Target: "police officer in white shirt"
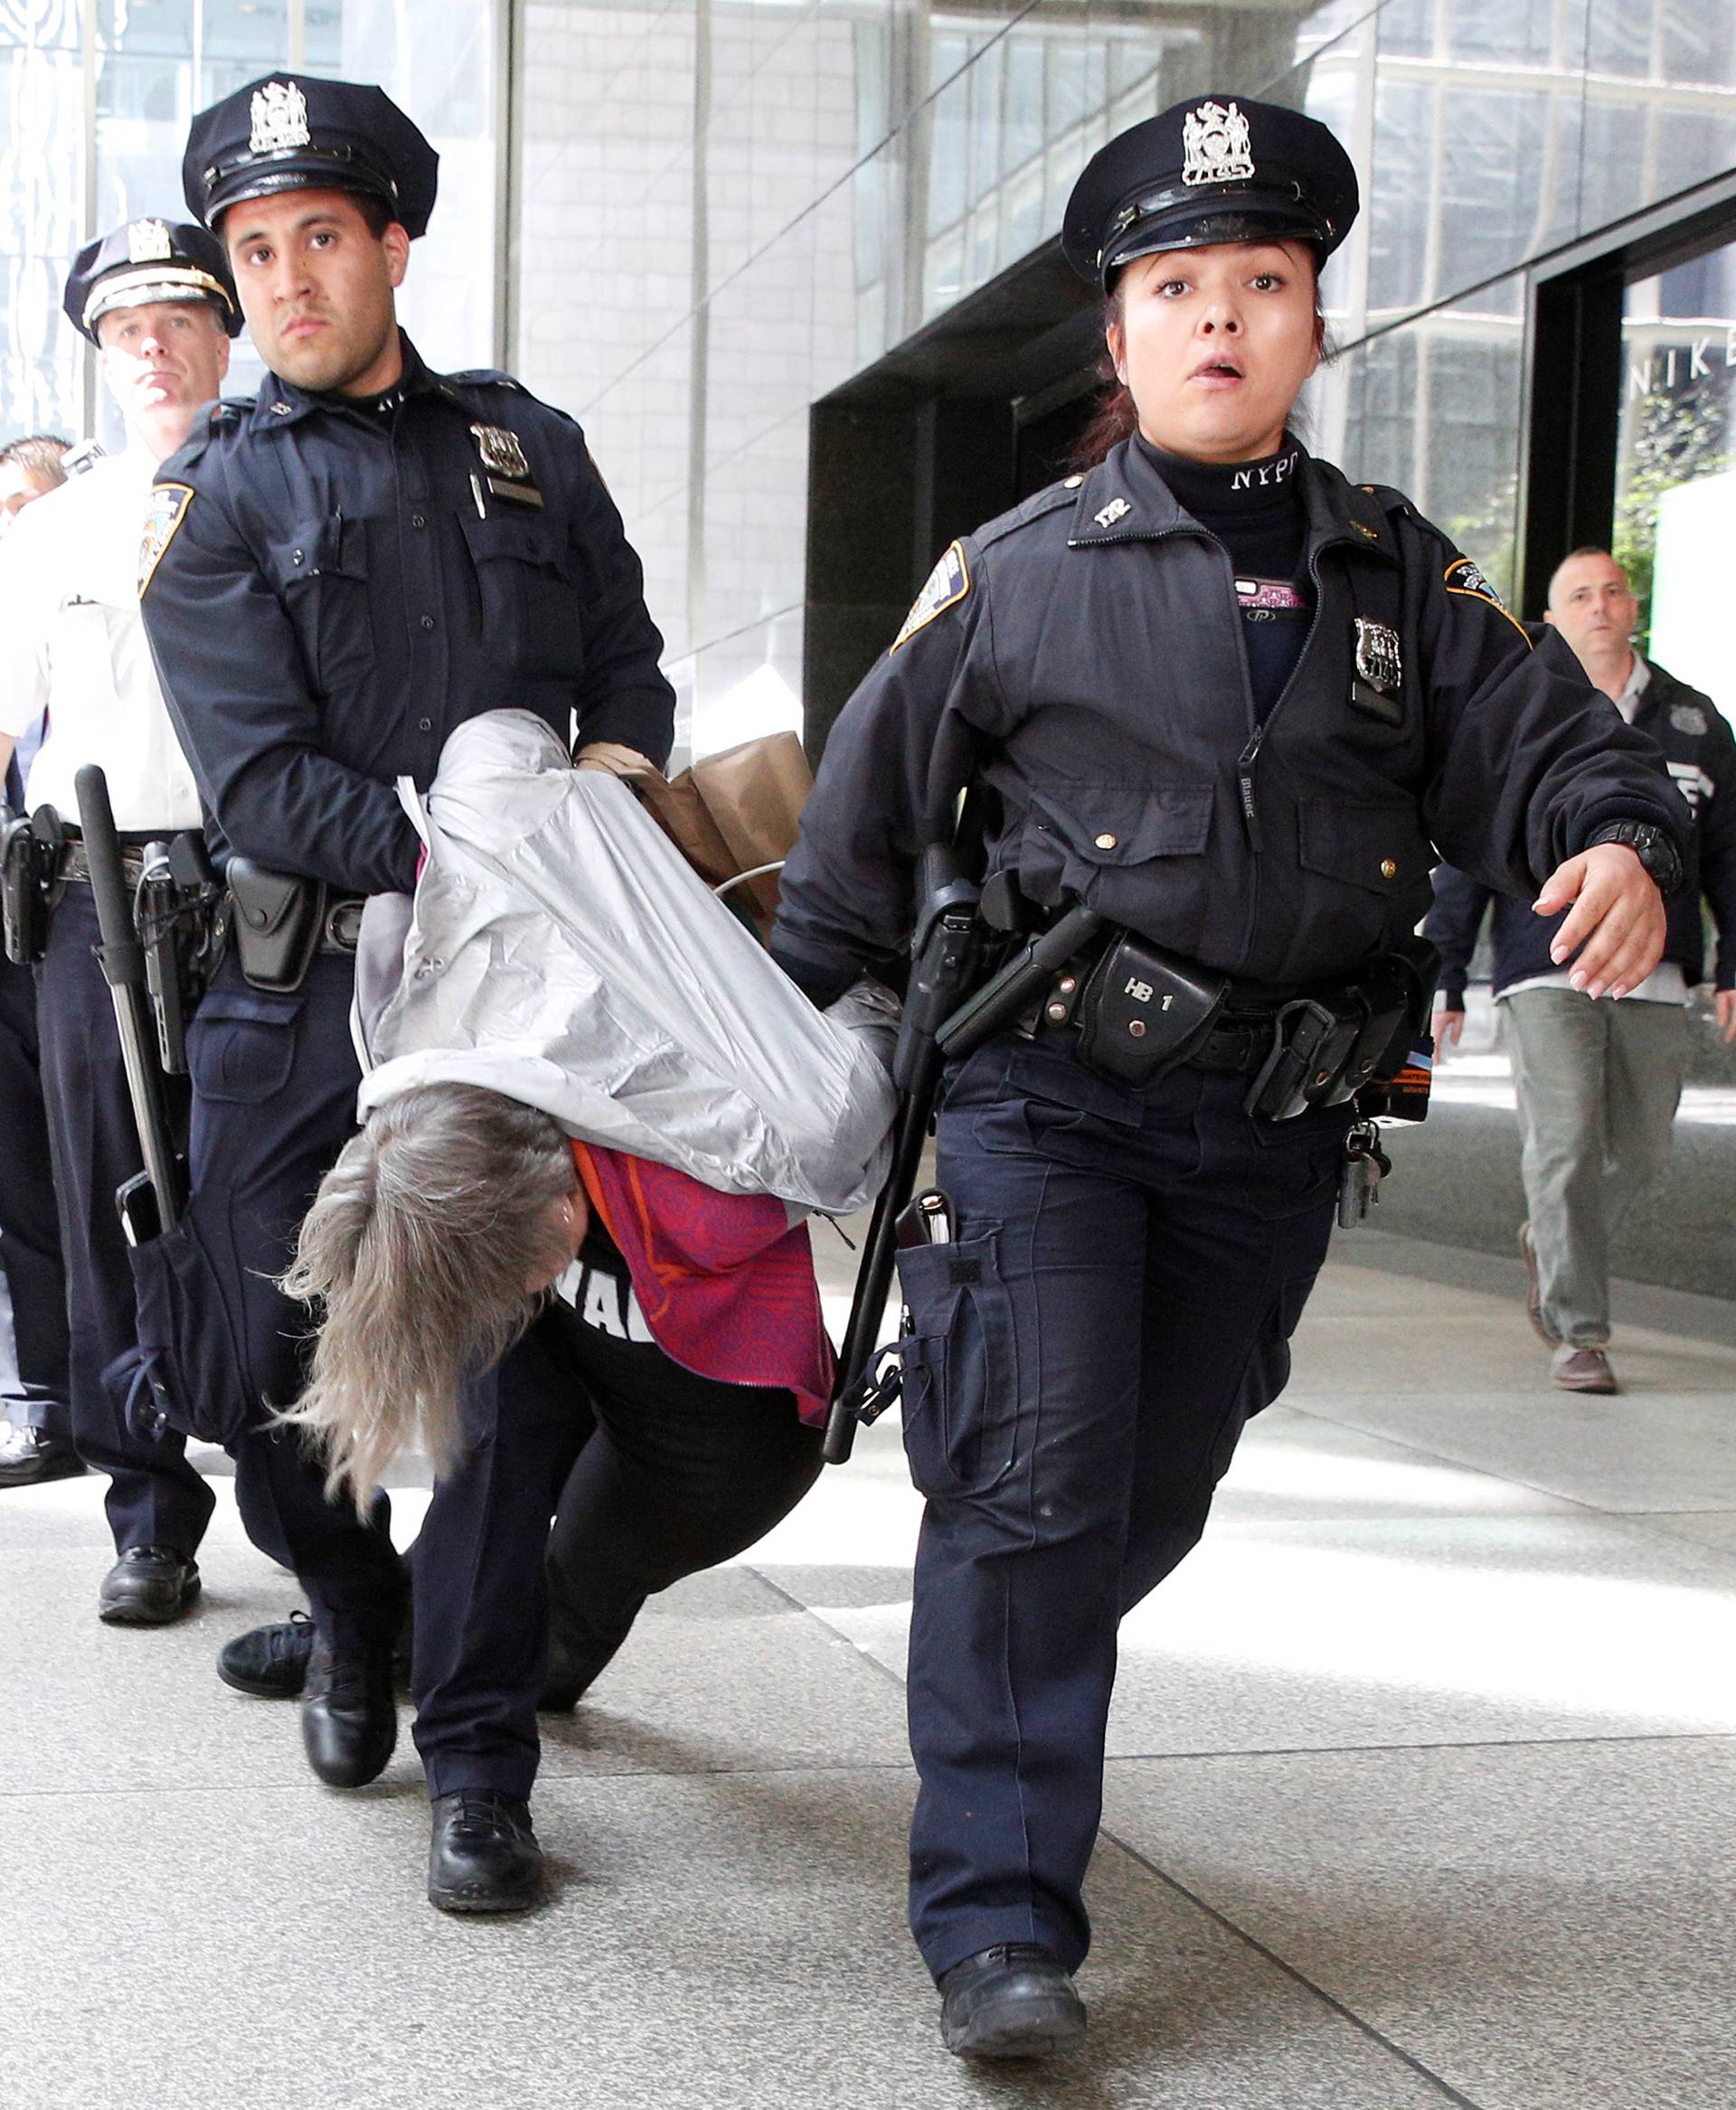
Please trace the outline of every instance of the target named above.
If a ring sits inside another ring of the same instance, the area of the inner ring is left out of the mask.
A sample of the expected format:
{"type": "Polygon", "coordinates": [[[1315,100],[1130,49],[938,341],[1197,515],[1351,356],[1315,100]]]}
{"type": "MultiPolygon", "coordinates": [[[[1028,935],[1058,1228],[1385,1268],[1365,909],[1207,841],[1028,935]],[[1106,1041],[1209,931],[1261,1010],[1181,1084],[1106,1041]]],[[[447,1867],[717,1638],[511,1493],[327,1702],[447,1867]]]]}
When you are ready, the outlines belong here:
{"type": "Polygon", "coordinates": [[[111,1475],[106,1504],[118,1558],[100,1586],[99,1615],[113,1624],[165,1624],[184,1611],[201,1587],[195,1553],[214,1504],[177,1435],[145,1437],[128,1425],[125,1399],[137,1358],[132,1279],[114,1201],[116,1187],[138,1169],[139,1154],[109,995],[94,954],[99,928],[76,832],[75,772],[89,762],[104,767],[131,878],[143,843],[202,825],[199,795],[165,707],[138,609],[139,551],[157,464],[183,446],[196,412],[218,395],[241,316],[222,246],[202,228],[137,218],[81,250],[66,285],[66,314],[98,348],[104,378],[124,417],[127,442],[21,514],[0,551],[0,764],[26,729],[46,710],[47,732],[28,772],[26,807],[54,806],[72,834],[38,976],[42,1056],[68,1279],[72,1431],[80,1457],[111,1475]]]}

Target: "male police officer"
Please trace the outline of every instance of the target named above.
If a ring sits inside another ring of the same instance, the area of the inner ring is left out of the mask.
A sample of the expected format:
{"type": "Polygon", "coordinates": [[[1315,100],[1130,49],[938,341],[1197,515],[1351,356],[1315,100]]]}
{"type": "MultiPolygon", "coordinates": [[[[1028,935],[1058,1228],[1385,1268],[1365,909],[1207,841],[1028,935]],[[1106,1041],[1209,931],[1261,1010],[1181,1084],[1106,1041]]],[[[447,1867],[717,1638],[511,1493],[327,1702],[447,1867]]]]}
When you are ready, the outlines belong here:
{"type": "MultiPolygon", "coordinates": [[[[237,890],[239,955],[227,960],[194,1025],[194,1079],[211,1103],[193,1135],[193,1209],[255,1398],[287,1406],[299,1385],[301,1314],[273,1289],[312,1192],[352,1131],[358,1075],[347,1032],[356,907],[367,894],[413,887],[420,845],[392,785],[402,774],[429,784],[448,733],[470,715],[506,706],[535,710],[566,739],[666,758],[674,699],[656,666],[662,642],[643,605],[641,569],[576,426],[501,373],[434,374],[397,327],[392,296],[435,203],[437,156],[419,129],[376,88],[284,74],[246,87],[194,119],[184,169],[188,203],[225,241],[253,339],[271,370],[253,404],[222,406],[160,476],[144,562],[145,622],[237,890]],[[257,861],[295,881],[258,908],[274,932],[305,916],[318,948],[301,975],[275,962],[276,988],[263,987],[236,859],[257,861]]],[[[451,1909],[502,1910],[534,1901],[541,1859],[527,1817],[544,1639],[538,1608],[490,1597],[488,1547],[495,1494],[514,1472],[509,1434],[478,1408],[470,1457],[436,1490],[415,1559],[417,1737],[435,1806],[429,1897],[451,1909]]],[[[347,1554],[335,1566],[290,1543],[319,1630],[302,1703],[305,1744],[316,1774],[339,1785],[373,1778],[393,1747],[391,1646],[401,1609],[398,1568],[383,1527],[328,1511],[321,1527],[303,1510],[295,1530],[327,1545],[347,1528],[347,1554]]],[[[252,1438],[278,1455],[279,1482],[312,1472],[290,1433],[252,1438]]]]}
{"type": "MultiPolygon", "coordinates": [[[[64,307],[72,325],[98,347],[105,381],[123,413],[128,442],[120,456],[99,458],[21,518],[0,555],[0,733],[13,737],[47,709],[47,734],[30,770],[27,804],[76,817],[75,775],[88,762],[105,767],[129,874],[137,879],[144,843],[200,824],[198,792],[164,706],[138,613],[137,554],[156,465],[184,443],[198,410],[216,397],[241,319],[222,248],[204,229],[140,217],[81,250],[66,283],[64,307]]],[[[65,889],[52,915],[39,977],[42,1074],[54,1149],[71,1339],[70,1407],[79,1455],[111,1475],[106,1503],[118,1557],[99,1590],[99,1615],[108,1622],[160,1625],[184,1612],[201,1587],[195,1555],[214,1502],[178,1436],[140,1436],[127,1423],[127,1374],[137,1357],[133,1285],[114,1193],[140,1163],[119,1040],[95,949],[99,933],[80,844],[65,851],[65,889]]]]}

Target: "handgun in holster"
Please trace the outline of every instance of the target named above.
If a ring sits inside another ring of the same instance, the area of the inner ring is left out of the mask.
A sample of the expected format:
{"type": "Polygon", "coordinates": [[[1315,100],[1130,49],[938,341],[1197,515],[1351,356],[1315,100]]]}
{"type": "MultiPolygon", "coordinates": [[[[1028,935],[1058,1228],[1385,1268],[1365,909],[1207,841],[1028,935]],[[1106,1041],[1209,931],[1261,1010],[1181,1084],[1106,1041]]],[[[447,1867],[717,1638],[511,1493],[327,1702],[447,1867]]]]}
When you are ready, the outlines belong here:
{"type": "Polygon", "coordinates": [[[185,1027],[221,957],[222,926],[217,911],[223,894],[201,834],[187,830],[167,843],[148,843],[135,902],[135,924],[144,949],[147,991],[156,1023],[161,1063],[165,1075],[187,1074],[185,1027]]]}
{"type": "Polygon", "coordinates": [[[224,871],[233,909],[231,927],[241,974],[250,985],[265,992],[289,994],[300,989],[319,944],[325,919],[326,891],[325,882],[308,877],[275,872],[241,856],[231,856],[224,871]]]}
{"type": "Polygon", "coordinates": [[[9,818],[5,826],[4,845],[0,850],[0,908],[3,911],[5,948],[7,958],[19,966],[37,965],[46,955],[50,918],[61,891],[66,837],[59,815],[52,805],[43,805],[32,816],[9,818]]]}

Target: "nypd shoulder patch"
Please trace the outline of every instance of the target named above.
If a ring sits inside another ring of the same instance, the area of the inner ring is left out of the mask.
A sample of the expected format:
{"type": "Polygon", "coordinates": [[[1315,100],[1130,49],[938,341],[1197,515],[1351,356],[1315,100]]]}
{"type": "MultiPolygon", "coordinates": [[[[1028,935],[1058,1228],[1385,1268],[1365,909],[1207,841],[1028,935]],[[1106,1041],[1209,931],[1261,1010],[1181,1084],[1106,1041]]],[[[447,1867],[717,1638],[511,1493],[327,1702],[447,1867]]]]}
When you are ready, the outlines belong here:
{"type": "Polygon", "coordinates": [[[1530,646],[1531,639],[1477,565],[1469,558],[1459,556],[1453,559],[1445,569],[1444,579],[1447,591],[1480,600],[1495,610],[1510,622],[1530,646]]]}
{"type": "Polygon", "coordinates": [[[955,540],[944,552],[913,605],[891,648],[893,653],[947,609],[967,597],[971,585],[967,564],[961,543],[955,540]]]}
{"type": "Polygon", "coordinates": [[[142,598],[158,565],[182,523],[195,492],[193,486],[181,483],[169,482],[154,485],[144,525],[139,558],[138,590],[142,598]]]}

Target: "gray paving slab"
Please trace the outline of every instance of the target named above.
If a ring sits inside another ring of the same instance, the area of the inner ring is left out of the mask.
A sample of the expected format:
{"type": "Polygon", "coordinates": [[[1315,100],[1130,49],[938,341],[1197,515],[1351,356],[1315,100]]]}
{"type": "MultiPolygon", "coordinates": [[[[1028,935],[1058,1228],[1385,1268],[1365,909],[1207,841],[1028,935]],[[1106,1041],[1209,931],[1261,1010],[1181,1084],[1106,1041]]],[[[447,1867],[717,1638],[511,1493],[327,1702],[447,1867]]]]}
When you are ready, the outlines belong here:
{"type": "Polygon", "coordinates": [[[1628,1519],[1636,1527],[1655,1530],[1718,1549],[1736,1559],[1736,1512],[1654,1512],[1628,1519]]]}
{"type": "MultiPolygon", "coordinates": [[[[219,1486],[219,1507],[201,1556],[205,1587],[195,1613],[165,1629],[105,1627],[94,1615],[96,1587],[108,1561],[107,1547],[37,1545],[0,1552],[0,1782],[15,1790],[61,1791],[121,1786],[146,1778],[167,1787],[214,1785],[231,1762],[260,1785],[297,1785],[307,1778],[294,1707],[234,1693],[215,1678],[214,1658],[222,1643],[252,1625],[283,1618],[299,1599],[292,1581],[246,1542],[226,1487],[219,1486]]],[[[652,1603],[617,1662],[572,1716],[544,1718],[544,1765],[550,1774],[704,1770],[772,1764],[903,1764],[908,1757],[900,1699],[850,1646],[747,1571],[733,1568],[693,1578],[652,1603]]],[[[399,1748],[383,1779],[390,1787],[420,1780],[403,1708],[399,1748]]],[[[398,1502],[397,1530],[411,1536],[417,1505],[413,1492],[398,1502]]],[[[87,1510],[100,1502],[96,1482],[65,1482],[87,1510]]]]}
{"type": "MultiPolygon", "coordinates": [[[[1531,1331],[1521,1311],[1478,1300],[1482,1307],[1437,1314],[1431,1301],[1426,1330],[1383,1314],[1332,1311],[1311,1302],[1294,1341],[1294,1370],[1286,1397],[1476,1391],[1486,1394],[1558,1398],[1549,1376],[1550,1351],[1531,1331]]],[[[1628,1328],[1611,1344],[1611,1356],[1628,1396],[1636,1399],[1700,1393],[1729,1394],[1736,1379],[1736,1352],[1724,1346],[1663,1334],[1646,1328],[1628,1328]]]]}
{"type": "Polygon", "coordinates": [[[10,1877],[5,2100],[33,2110],[569,2110],[577,2103],[674,2110],[906,2110],[906,2106],[1060,2102],[1084,2110],[1431,2110],[1447,2099],[1433,2082],[1124,1852],[1100,1852],[1090,1886],[1101,1938],[1081,1981],[1094,2017],[1085,2049],[1046,2068],[979,2074],[947,2058],[933,2029],[937,2002],[902,1925],[901,1879],[910,1778],[875,1771],[559,1781],[539,1795],[539,1824],[557,1873],[556,1902],[541,1915],[488,1923],[442,1918],[420,1899],[425,1813],[409,1792],[326,1797],[306,1789],[0,1798],[0,1813],[27,1809],[29,1832],[10,1877]],[[149,1997],[117,1954],[139,1898],[153,1901],[149,1997]]]}
{"type": "MultiPolygon", "coordinates": [[[[1736,1732],[1736,1682],[1706,1668],[1736,1660],[1736,1575],[1722,1550],[1583,1513],[1327,1520],[1313,1523],[1218,1521],[1176,1574],[1123,1622],[1109,1749],[1120,1756],[1736,1732]]],[[[896,1677],[903,1674],[909,1618],[908,1590],[894,1597],[897,1571],[804,1569],[777,1578],[896,1677]]]]}
{"type": "Polygon", "coordinates": [[[1710,1739],[1123,1763],[1111,1766],[1106,1813],[1109,1829],[1486,2110],[1730,2110],[1736,2085],[1736,1838],[1729,1821],[1736,1786],[1736,1741],[1710,1739]]]}
{"type": "Polygon", "coordinates": [[[1593,1508],[1612,1512],[1727,1511],[1736,1507],[1736,1390],[1628,1393],[1609,1398],[1570,1395],[1549,1389],[1524,1401],[1443,1384],[1440,1389],[1308,1394],[1291,1387],[1286,1402],[1339,1424],[1413,1446],[1440,1459],[1490,1474],[1593,1508]]]}

